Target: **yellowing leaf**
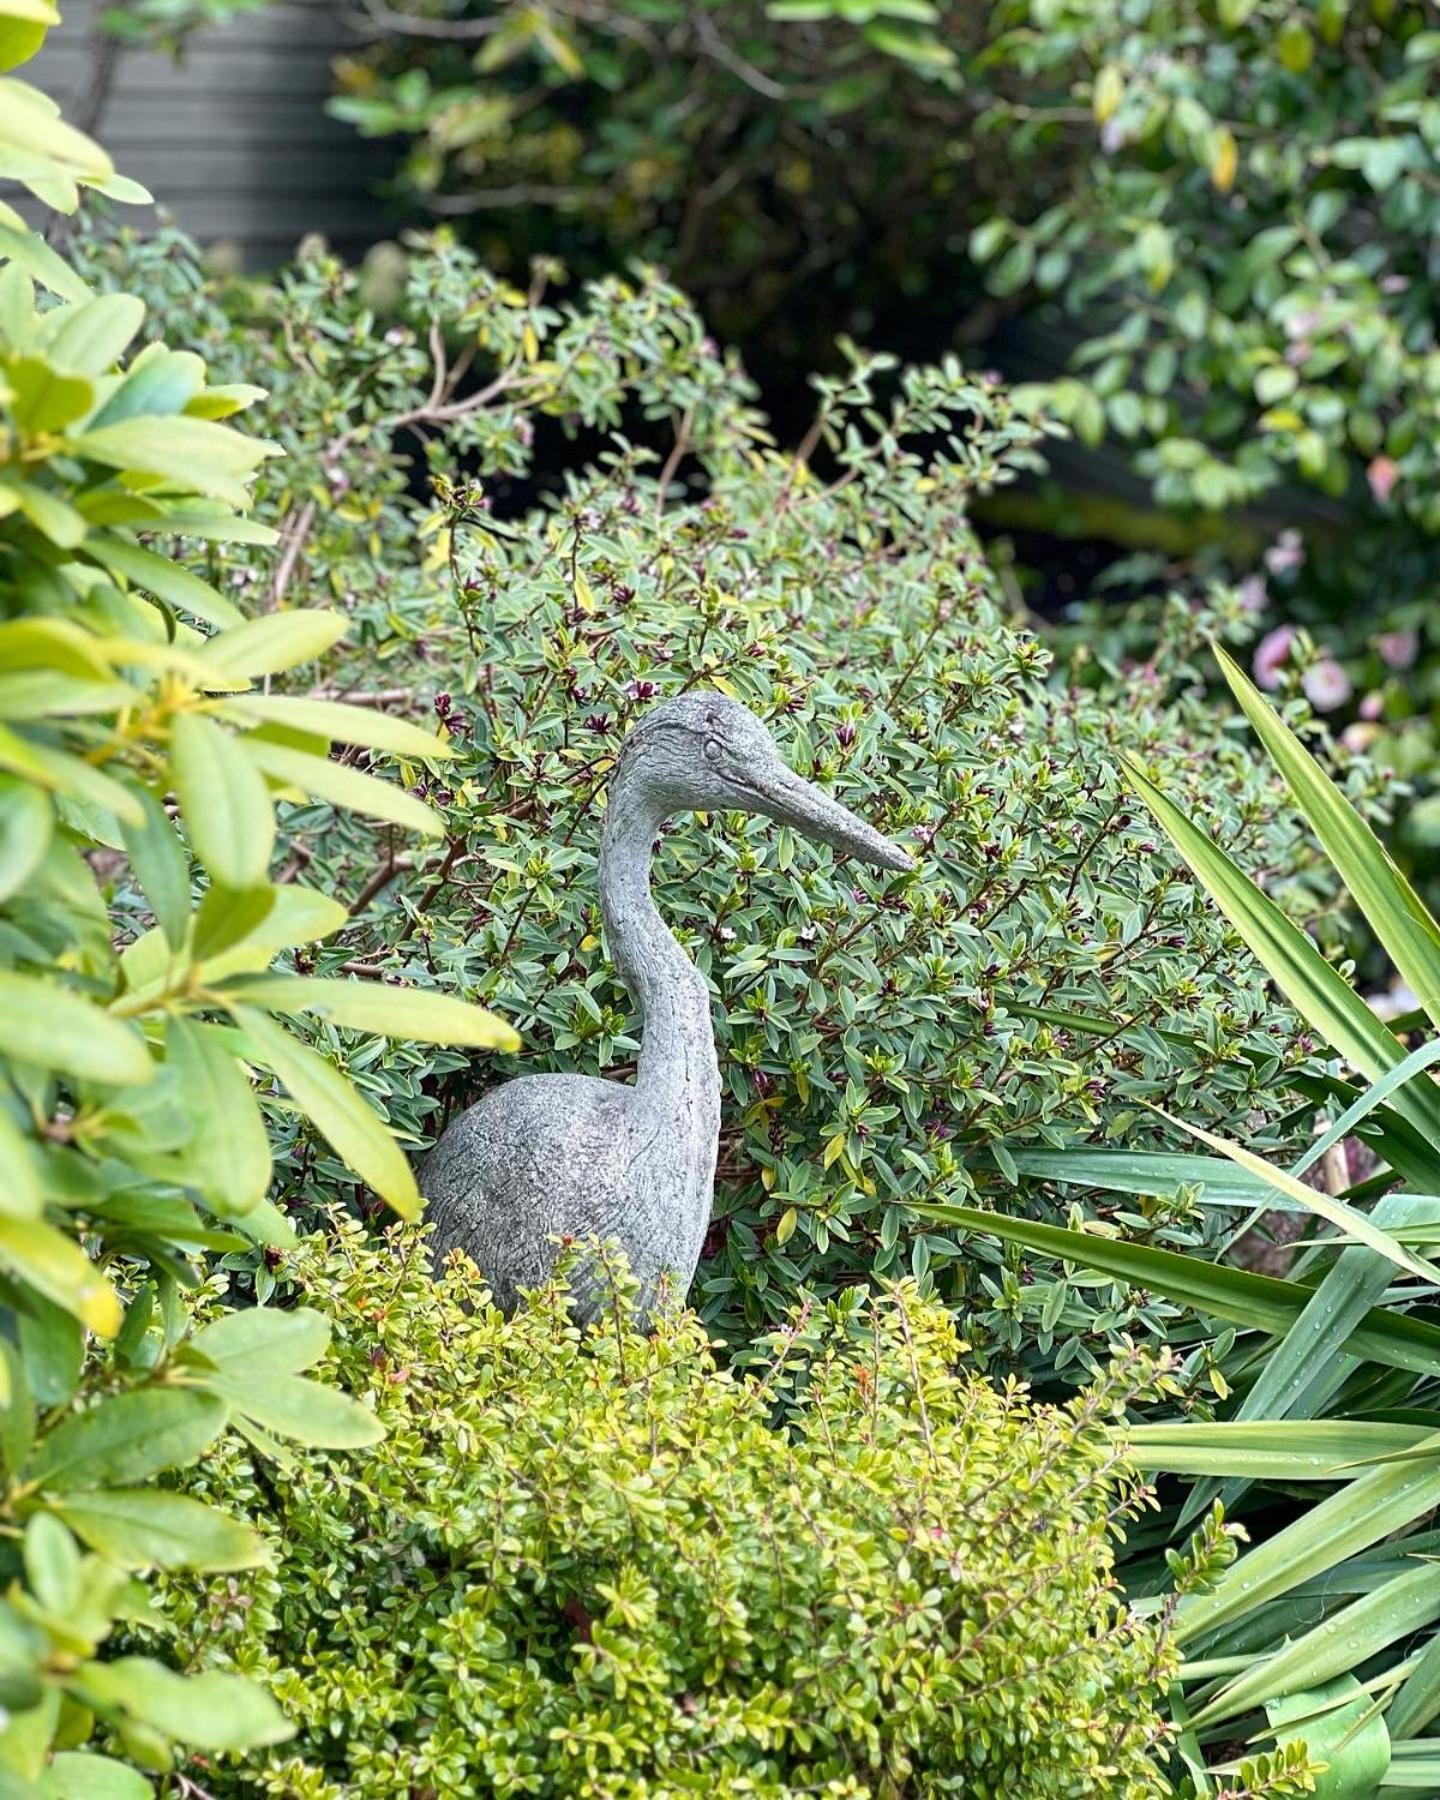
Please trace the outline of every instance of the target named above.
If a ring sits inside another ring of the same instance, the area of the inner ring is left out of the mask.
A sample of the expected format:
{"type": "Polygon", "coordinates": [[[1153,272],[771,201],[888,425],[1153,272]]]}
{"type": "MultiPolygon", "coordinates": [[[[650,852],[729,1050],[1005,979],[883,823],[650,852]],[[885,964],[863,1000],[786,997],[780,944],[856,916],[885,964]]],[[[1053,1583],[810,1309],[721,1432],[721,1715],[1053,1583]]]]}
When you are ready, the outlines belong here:
{"type": "Polygon", "coordinates": [[[44,1221],[0,1216],[0,1265],[100,1335],[113,1338],[123,1322],[124,1308],[115,1290],[74,1241],[44,1221]]]}
{"type": "Polygon", "coordinates": [[[0,1110],[0,1166],[4,1172],[4,1181],[0,1185],[0,1212],[15,1218],[40,1218],[43,1208],[43,1197],[38,1168],[27,1140],[7,1112],[0,1110]]]}
{"type": "Polygon", "coordinates": [[[69,440],[76,453],[120,470],[163,478],[187,492],[205,494],[241,507],[248,502],[247,485],[262,460],[277,452],[275,447],[218,424],[193,418],[139,416],[93,429],[69,440]]]}
{"type": "Polygon", "coordinates": [[[234,1002],[229,1008],[254,1049],[256,1058],[277,1075],[302,1113],[306,1115],[347,1166],[404,1217],[415,1218],[422,1204],[413,1173],[395,1137],[337,1070],[255,1008],[234,1002]]]}
{"type": "Polygon", "coordinates": [[[32,57],[43,44],[46,32],[60,21],[59,11],[49,0],[6,0],[0,12],[0,72],[15,67],[32,57]]]}
{"type": "Polygon", "coordinates": [[[1387,1260],[1426,1281],[1440,1286],[1440,1268],[1410,1251],[1361,1212],[1323,1191],[1311,1188],[1241,1146],[1224,1139],[1193,1123],[1175,1119],[1156,1108],[1157,1115],[1229,1158],[1287,1198],[1328,1221],[1387,1260]]]}
{"type": "Polygon", "coordinates": [[[271,778],[338,807],[392,822],[425,835],[441,835],[443,827],[436,813],[405,790],[334,761],[251,735],[240,741],[255,767],[271,778]]]}
{"type": "Polygon", "coordinates": [[[171,559],[110,535],[93,534],[85,545],[85,554],[110,571],[158,598],[221,630],[240,624],[243,617],[234,604],[209,584],[171,559]]]}
{"type": "Polygon", "coordinates": [[[276,974],[239,980],[228,991],[231,996],[272,1011],[290,1013],[313,1012],[341,1026],[429,1043],[514,1052],[520,1048],[520,1038],[511,1026],[483,1008],[431,990],[393,987],[371,981],[310,978],[276,974]]]}
{"type": "Polygon", "coordinates": [[[265,615],[228,629],[206,646],[203,655],[205,663],[227,678],[254,678],[283,671],[321,656],[343,637],[348,623],[342,615],[330,611],[301,609],[265,615]]]}
{"type": "Polygon", "coordinates": [[[1220,127],[1213,135],[1210,150],[1209,170],[1212,182],[1221,193],[1227,193],[1233,188],[1238,166],[1238,155],[1236,141],[1232,133],[1226,127],[1220,127]]]}
{"type": "Polygon", "coordinates": [[[452,745],[408,721],[379,710],[326,700],[285,696],[247,695],[226,705],[226,714],[253,724],[274,722],[345,744],[391,751],[399,755],[444,760],[456,754],[452,745]]]}
{"type": "Polygon", "coordinates": [[[9,393],[8,408],[21,434],[34,438],[56,433],[89,411],[95,402],[96,389],[85,376],[68,374],[54,367],[41,356],[10,356],[0,362],[0,379],[9,393]]]}
{"type": "Polygon", "coordinates": [[[1095,80],[1093,96],[1093,111],[1095,119],[1102,124],[1112,118],[1118,110],[1124,99],[1125,83],[1122,71],[1116,64],[1107,63],[1100,70],[1095,80]]]}

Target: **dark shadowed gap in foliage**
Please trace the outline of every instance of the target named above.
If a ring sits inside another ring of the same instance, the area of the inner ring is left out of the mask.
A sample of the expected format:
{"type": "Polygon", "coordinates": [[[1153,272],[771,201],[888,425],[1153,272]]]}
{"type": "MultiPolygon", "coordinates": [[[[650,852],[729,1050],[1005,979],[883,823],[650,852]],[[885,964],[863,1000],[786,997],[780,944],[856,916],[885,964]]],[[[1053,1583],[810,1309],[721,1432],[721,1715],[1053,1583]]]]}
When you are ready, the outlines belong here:
{"type": "MultiPolygon", "coordinates": [[[[897,285],[878,297],[858,259],[849,267],[814,272],[797,281],[764,317],[730,333],[758,390],[757,403],[781,446],[798,445],[813,422],[817,400],[811,376],[841,374],[847,365],[838,337],[895,357],[900,366],[933,363],[953,354],[976,377],[991,370],[1012,384],[1052,380],[1067,372],[1072,351],[1086,334],[1053,305],[1032,317],[1017,317],[1014,305],[987,297],[973,268],[957,257],[944,307],[920,300],[897,285]]],[[[974,508],[980,539],[1011,567],[1029,610],[1047,620],[1092,596],[1101,577],[1148,540],[1136,519],[1160,520],[1145,480],[1134,473],[1125,448],[1112,440],[1099,447],[1052,439],[1045,446],[1052,474],[1027,478],[974,508]]],[[[592,465],[611,441],[608,429],[568,427],[561,419],[535,418],[534,458],[528,475],[491,477],[484,485],[495,517],[512,520],[564,492],[567,475],[592,465]]],[[[630,408],[618,428],[631,442],[654,451],[657,470],[674,443],[670,425],[630,408]]],[[[514,267],[541,246],[493,240],[472,229],[480,251],[498,266],[514,267]]],[[[676,489],[699,492],[700,473],[691,459],[676,472],[676,489]]],[[[550,250],[564,260],[571,245],[564,218],[556,218],[550,250]]],[[[428,479],[422,457],[411,464],[411,492],[428,499],[428,479]]],[[[1124,603],[1139,590],[1111,580],[1102,588],[1107,602],[1124,603]]],[[[729,316],[712,283],[701,282],[697,302],[729,316]]],[[[920,453],[944,448],[940,437],[915,442],[920,453]]],[[[823,475],[828,461],[823,447],[811,460],[823,475]]],[[[560,297],[578,297],[581,283],[575,281],[560,297]]],[[[578,246],[578,267],[590,260],[578,246]]]]}
{"type": "MultiPolygon", "coordinates": [[[[1051,619],[1090,594],[1099,576],[1133,552],[1133,544],[1076,527],[1072,509],[1055,502],[1056,530],[1043,523],[1054,478],[1031,477],[1005,492],[1029,502],[1018,522],[1007,508],[978,506],[974,523],[983,543],[1010,566],[1031,611],[1051,619]]],[[[494,518],[511,521],[564,494],[568,475],[595,465],[612,441],[612,428],[583,426],[557,418],[535,416],[532,467],[525,476],[491,475],[483,485],[494,518]]],[[[817,398],[812,385],[793,378],[787,353],[771,356],[762,340],[749,348],[747,368],[760,390],[758,401],[781,445],[799,444],[814,419],[817,398]]],[[[1121,494],[1126,505],[1143,504],[1143,488],[1113,454],[1106,456],[1072,444],[1051,442],[1048,453],[1065,494],[1079,487],[1121,494]]],[[[992,368],[1007,380],[1040,379],[1042,370],[1059,373],[1003,332],[992,342],[955,352],[976,376],[992,368]]],[[[877,319],[866,344],[884,350],[889,337],[900,363],[937,361],[956,349],[937,328],[899,348],[899,319],[877,319]]],[[[658,471],[673,444],[673,426],[630,406],[622,413],[618,434],[655,454],[651,473],[658,471]]],[[[691,458],[676,471],[673,487],[693,500],[703,492],[703,474],[691,458]]],[[[429,475],[424,456],[414,456],[410,463],[409,489],[417,500],[429,499],[429,475]]],[[[942,452],[946,440],[939,435],[912,440],[920,455],[942,452]]],[[[812,464],[826,478],[834,472],[823,446],[814,453],[812,464]]],[[[834,344],[823,373],[837,373],[846,365],[834,344]]],[[[1120,602],[1134,595],[1119,585],[1108,596],[1120,602]]]]}

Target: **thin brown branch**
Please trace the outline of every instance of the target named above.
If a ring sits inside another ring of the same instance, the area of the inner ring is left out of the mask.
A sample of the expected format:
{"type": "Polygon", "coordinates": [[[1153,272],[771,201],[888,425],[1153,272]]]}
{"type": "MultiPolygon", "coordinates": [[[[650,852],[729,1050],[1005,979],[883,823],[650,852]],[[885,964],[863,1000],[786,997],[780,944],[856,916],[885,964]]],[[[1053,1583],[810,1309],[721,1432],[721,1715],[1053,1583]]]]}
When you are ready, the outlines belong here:
{"type": "Polygon", "coordinates": [[[414,858],[402,855],[390,857],[366,882],[348,908],[350,916],[354,917],[363,911],[370,903],[397,875],[415,869],[414,858]]]}
{"type": "Polygon", "coordinates": [[[300,556],[312,530],[316,514],[316,505],[314,499],[307,499],[298,512],[289,516],[280,529],[283,549],[272,579],[269,600],[270,610],[276,610],[282,604],[300,556]]]}
{"type": "Polygon", "coordinates": [[[315,688],[309,698],[324,700],[343,700],[347,705],[380,708],[414,699],[413,690],[409,688],[351,691],[342,686],[329,685],[315,688]]]}
{"type": "Polygon", "coordinates": [[[448,884],[453,870],[463,853],[465,845],[463,838],[455,837],[450,840],[443,858],[432,883],[420,899],[415,914],[406,920],[396,940],[396,947],[406,941],[412,934],[419,916],[426,912],[448,884]]]}
{"type": "Polygon", "coordinates": [[[389,971],[384,967],[357,959],[342,963],[339,967],[341,972],[365,979],[383,980],[389,971]]]}
{"type": "Polygon", "coordinates": [[[693,404],[687,409],[679,423],[672,447],[659,477],[655,510],[657,518],[662,515],[668,490],[680,465],[690,448],[695,418],[695,408],[693,404]]]}

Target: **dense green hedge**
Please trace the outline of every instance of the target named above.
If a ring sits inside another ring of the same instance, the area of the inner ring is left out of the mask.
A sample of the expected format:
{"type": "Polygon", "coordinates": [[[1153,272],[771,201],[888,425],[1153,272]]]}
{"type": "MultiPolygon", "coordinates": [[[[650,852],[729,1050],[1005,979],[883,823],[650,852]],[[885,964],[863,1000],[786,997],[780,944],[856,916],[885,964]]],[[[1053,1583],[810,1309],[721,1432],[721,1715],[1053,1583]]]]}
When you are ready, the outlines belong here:
{"type": "MultiPolygon", "coordinates": [[[[823,386],[812,464],[773,447],[744,382],[675,291],[659,281],[594,286],[575,309],[505,288],[454,245],[416,246],[386,332],[374,330],[364,281],[316,259],[218,338],[264,367],[273,429],[297,451],[260,477],[286,535],[288,599],[326,592],[348,611],[355,651],[332,660],[331,691],[383,694],[385,706],[443,718],[456,757],[427,791],[451,821],[448,844],[431,857],[303,808],[285,821],[311,881],[366,897],[344,933],[303,965],[383,981],[410,971],[506,1008],[526,1041],[521,1068],[624,1072],[634,1053],[633,1020],[600,941],[593,867],[605,774],[627,723],[653,699],[695,683],[721,683],[769,719],[792,762],[916,848],[919,873],[884,883],[750,820],[677,821],[655,865],[659,902],[714,985],[726,1098],[716,1225],[697,1295],[707,1315],[738,1336],[782,1315],[799,1283],[838,1284],[908,1269],[974,1309],[977,1346],[1080,1372],[1143,1307],[1116,1290],[970,1257],[908,1215],[909,1199],[1026,1188],[1025,1153],[1081,1134],[1115,1142],[1153,1135],[1144,1102],[1265,1130],[1275,1068],[1302,1060],[1287,1019],[1234,964],[1222,923],[1178,880],[1124,795],[1115,767],[1122,747],[1140,754],[1307,916],[1323,921],[1325,889],[1294,826],[1273,819],[1274,788],[1192,694],[1189,651],[1207,630],[1242,631],[1243,611],[1198,615],[1177,603],[1156,660],[1071,679],[1018,622],[967,521],[970,502],[1027,465],[1034,434],[1000,391],[950,368],[896,371],[881,362],[823,386]],[[557,421],[585,435],[590,468],[538,509],[514,494],[557,421]],[[436,494],[428,511],[403,496],[404,460],[419,430],[436,494]]],[[[423,1140],[487,1081],[455,1053],[360,1045],[335,1031],[331,1051],[396,1125],[423,1140]]],[[[291,1204],[352,1193],[345,1171],[302,1134],[287,1169],[291,1204]]],[[[1132,1220],[1133,1228],[1193,1242],[1203,1216],[1185,1202],[1132,1220]]],[[[161,259],[148,279],[176,284],[181,265],[161,259]]]]}
{"type": "Polygon", "coordinates": [[[581,1342],[558,1288],[507,1324],[476,1300],[474,1269],[463,1262],[437,1287],[420,1237],[394,1231],[378,1242],[340,1225],[329,1248],[309,1243],[284,1272],[337,1318],[332,1373],[371,1396],[387,1435],[365,1462],[278,1470],[229,1454],[195,1480],[288,1545],[280,1570],[170,1596],[182,1646],[202,1664],[237,1666],[270,1683],[300,1734],[274,1756],[204,1775],[207,1790],[300,1800],[493,1793],[615,1800],[684,1793],[793,1797],[963,1793],[980,1800],[1100,1793],[1126,1800],[1170,1792],[1150,1757],[1162,1734],[1154,1707],[1170,1659],[1161,1635],[1129,1614],[1112,1584],[1116,1521],[1129,1517],[1138,1495],[1105,1424],[1149,1376],[1135,1354],[1065,1408],[1047,1410],[956,1371],[958,1341],[951,1315],[914,1291],[797,1317],[746,1381],[719,1371],[693,1313],[637,1332],[618,1276],[606,1323],[581,1342]]]}

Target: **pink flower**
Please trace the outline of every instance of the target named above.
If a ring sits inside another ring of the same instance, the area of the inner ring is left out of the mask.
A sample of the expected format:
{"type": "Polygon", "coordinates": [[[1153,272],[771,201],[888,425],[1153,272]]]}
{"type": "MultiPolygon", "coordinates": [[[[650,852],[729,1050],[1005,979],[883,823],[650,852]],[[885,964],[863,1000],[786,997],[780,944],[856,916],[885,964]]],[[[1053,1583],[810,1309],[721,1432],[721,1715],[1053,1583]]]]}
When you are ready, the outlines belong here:
{"type": "Polygon", "coordinates": [[[1299,532],[1293,528],[1283,531],[1277,541],[1264,554],[1264,561],[1271,574],[1281,574],[1301,567],[1305,560],[1305,549],[1299,532]]]}
{"type": "Polygon", "coordinates": [[[1273,692],[1279,685],[1279,671],[1288,659],[1296,637],[1295,628],[1283,624],[1264,635],[1256,647],[1252,664],[1255,680],[1262,689],[1273,692]]]}
{"type": "Polygon", "coordinates": [[[1402,629],[1381,634],[1376,641],[1376,647],[1383,661],[1392,669],[1403,670],[1412,667],[1418,656],[1420,646],[1418,632],[1413,629],[1402,629]]]}
{"type": "Polygon", "coordinates": [[[1257,573],[1245,577],[1239,584],[1237,591],[1238,600],[1244,611],[1254,614],[1262,613],[1268,601],[1268,591],[1264,577],[1257,573]]]}
{"type": "Polygon", "coordinates": [[[1363,696],[1358,709],[1360,718],[1365,721],[1375,721],[1381,717],[1384,705],[1384,695],[1377,691],[1373,691],[1363,696]]]}
{"type": "Polygon", "coordinates": [[[1399,478],[1399,467],[1393,459],[1383,454],[1372,459],[1367,468],[1367,480],[1373,496],[1378,504],[1386,505],[1399,478]]]}
{"type": "Polygon", "coordinates": [[[1352,697],[1353,687],[1348,675],[1342,666],[1331,658],[1317,663],[1302,675],[1302,686],[1312,705],[1320,712],[1329,712],[1345,704],[1352,697]]]}
{"type": "Polygon", "coordinates": [[[1346,727],[1340,736],[1340,744],[1348,752],[1355,754],[1362,754],[1367,751],[1379,735],[1378,727],[1373,723],[1354,722],[1346,727]]]}

